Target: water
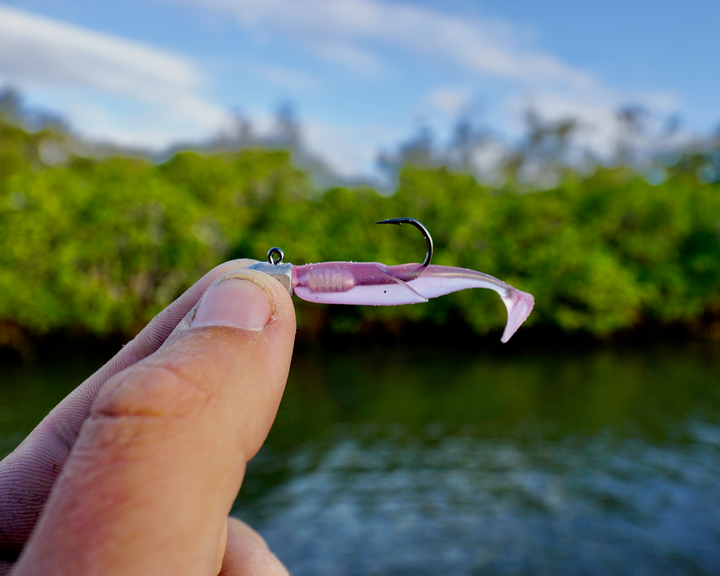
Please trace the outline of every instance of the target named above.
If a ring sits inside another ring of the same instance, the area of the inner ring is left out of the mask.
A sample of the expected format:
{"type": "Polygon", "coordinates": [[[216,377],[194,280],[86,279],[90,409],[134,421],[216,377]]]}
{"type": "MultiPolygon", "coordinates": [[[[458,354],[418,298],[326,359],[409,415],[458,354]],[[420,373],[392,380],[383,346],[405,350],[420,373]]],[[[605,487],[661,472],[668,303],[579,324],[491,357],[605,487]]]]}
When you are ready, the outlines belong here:
{"type": "MultiPolygon", "coordinates": [[[[257,527],[294,575],[458,574],[551,575],[720,574],[720,347],[711,344],[653,345],[637,348],[598,347],[570,350],[565,346],[525,350],[512,344],[458,349],[449,345],[304,350],[295,357],[284,402],[266,446],[252,462],[233,513],[257,527]]],[[[20,366],[0,372],[0,439],[5,447],[15,444],[89,366],[60,360],[48,370],[20,366]]]]}
{"type": "Polygon", "coordinates": [[[9,452],[38,424],[43,417],[75,387],[102,365],[108,359],[80,353],[76,355],[70,354],[51,355],[45,362],[24,364],[16,361],[0,362],[0,456],[9,452]]]}
{"type": "Polygon", "coordinates": [[[518,352],[509,346],[486,352],[438,347],[308,353],[295,361],[286,397],[268,444],[252,465],[234,513],[257,527],[294,575],[458,574],[561,574],[604,575],[667,574],[720,574],[720,350],[709,345],[655,346],[642,349],[543,350],[518,352]]]}

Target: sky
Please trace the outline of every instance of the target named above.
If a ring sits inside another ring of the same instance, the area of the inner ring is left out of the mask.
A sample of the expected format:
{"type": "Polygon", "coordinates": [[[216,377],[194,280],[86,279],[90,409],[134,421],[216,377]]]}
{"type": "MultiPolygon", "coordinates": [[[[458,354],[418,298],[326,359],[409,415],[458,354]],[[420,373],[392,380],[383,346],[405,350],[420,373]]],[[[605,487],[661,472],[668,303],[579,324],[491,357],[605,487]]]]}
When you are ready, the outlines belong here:
{"type": "Polygon", "coordinates": [[[204,141],[228,129],[238,114],[249,119],[259,132],[269,130],[278,109],[290,102],[302,125],[304,144],[346,177],[373,174],[378,153],[392,150],[423,127],[430,127],[439,139],[447,138],[456,119],[465,112],[508,142],[522,138],[524,113],[530,108],[549,121],[571,116],[579,120],[583,142],[602,150],[614,137],[616,111],[623,105],[641,105],[658,121],[673,116],[680,117],[680,131],[689,137],[708,135],[720,126],[720,76],[717,62],[720,51],[720,2],[713,0],[608,0],[592,2],[561,0],[103,0],[0,0],[0,87],[18,88],[27,105],[62,115],[75,133],[90,139],[159,151],[179,141],[204,141]]]}

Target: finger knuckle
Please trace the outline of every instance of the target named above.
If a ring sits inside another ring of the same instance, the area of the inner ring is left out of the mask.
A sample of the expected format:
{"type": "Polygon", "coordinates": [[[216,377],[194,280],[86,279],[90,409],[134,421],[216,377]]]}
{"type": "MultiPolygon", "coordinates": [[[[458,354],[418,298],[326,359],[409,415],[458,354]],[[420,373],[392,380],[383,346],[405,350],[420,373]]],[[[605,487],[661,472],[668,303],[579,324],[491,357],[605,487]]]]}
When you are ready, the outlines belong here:
{"type": "Polygon", "coordinates": [[[213,396],[210,386],[198,375],[175,369],[166,365],[158,364],[146,366],[139,365],[118,375],[114,381],[110,381],[96,401],[93,410],[94,415],[107,417],[120,416],[134,416],[167,417],[183,416],[189,412],[201,409],[213,396]]]}

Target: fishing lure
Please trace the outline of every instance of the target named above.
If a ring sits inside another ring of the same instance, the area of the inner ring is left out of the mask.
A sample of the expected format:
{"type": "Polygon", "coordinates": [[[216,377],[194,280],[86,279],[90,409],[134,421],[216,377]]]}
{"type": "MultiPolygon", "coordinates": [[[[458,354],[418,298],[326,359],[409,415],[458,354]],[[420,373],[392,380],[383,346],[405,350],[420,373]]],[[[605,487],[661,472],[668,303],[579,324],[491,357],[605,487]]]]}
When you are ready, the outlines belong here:
{"type": "Polygon", "coordinates": [[[303,300],[319,303],[361,305],[396,305],[426,302],[431,298],[470,288],[485,288],[493,290],[499,294],[507,309],[508,317],[501,341],[506,343],[532,311],[534,304],[533,295],[517,289],[488,274],[464,268],[430,265],[434,249],[432,238],[423,224],[412,218],[396,218],[377,222],[379,224],[411,224],[421,231],[427,243],[427,251],[423,264],[406,264],[391,266],[374,262],[324,262],[315,264],[295,265],[284,263],[284,252],[279,248],[270,248],[266,262],[260,262],[248,267],[270,274],[281,282],[292,296],[293,292],[303,300]]]}

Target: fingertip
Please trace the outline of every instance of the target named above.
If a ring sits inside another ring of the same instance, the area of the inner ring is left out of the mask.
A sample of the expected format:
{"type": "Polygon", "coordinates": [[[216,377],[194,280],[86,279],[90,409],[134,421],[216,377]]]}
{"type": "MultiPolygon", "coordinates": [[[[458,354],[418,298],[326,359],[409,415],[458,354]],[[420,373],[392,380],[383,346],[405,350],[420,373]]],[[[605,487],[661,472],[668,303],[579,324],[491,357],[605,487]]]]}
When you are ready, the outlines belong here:
{"type": "MultiPolygon", "coordinates": [[[[251,281],[257,285],[267,293],[276,307],[280,307],[282,312],[294,311],[292,302],[292,298],[287,289],[276,279],[270,275],[263,272],[245,267],[240,267],[229,271],[218,277],[213,284],[214,285],[231,278],[251,281]]],[[[245,260],[254,264],[257,261],[245,260]]]]}
{"type": "Polygon", "coordinates": [[[228,261],[223,264],[228,264],[233,265],[237,268],[246,268],[250,266],[259,262],[259,261],[254,259],[248,258],[239,258],[241,259],[236,259],[228,261]]]}
{"type": "MultiPolygon", "coordinates": [[[[197,304],[177,327],[175,337],[191,329],[218,326],[228,326],[263,333],[264,338],[275,340],[279,352],[289,346],[291,354],[295,331],[295,312],[291,296],[283,285],[271,276],[260,271],[241,268],[236,268],[218,277],[206,290],[197,304]]],[[[169,338],[167,344],[172,343],[176,338],[169,338]]]]}
{"type": "Polygon", "coordinates": [[[243,522],[231,516],[228,520],[228,537],[222,566],[219,576],[288,576],[289,572],[282,563],[269,549],[263,538],[254,530],[243,522]]]}
{"type": "Polygon", "coordinates": [[[262,336],[266,341],[272,341],[278,354],[284,357],[284,351],[287,350],[287,360],[291,356],[296,329],[295,312],[291,296],[281,283],[269,275],[259,271],[243,268],[233,268],[218,277],[207,287],[195,306],[187,314],[163,344],[163,349],[173,346],[178,340],[186,339],[189,333],[198,329],[206,330],[219,327],[231,327],[243,329],[262,336]]]}
{"type": "Polygon", "coordinates": [[[245,538],[254,540],[256,544],[269,551],[269,546],[263,537],[255,530],[245,522],[233,516],[229,516],[227,526],[228,524],[227,532],[232,534],[232,538],[245,538]]]}
{"type": "Polygon", "coordinates": [[[215,280],[205,292],[193,312],[190,325],[194,327],[216,325],[255,330],[264,328],[272,320],[281,320],[291,315],[294,320],[294,311],[291,298],[286,289],[277,280],[262,272],[242,268],[233,270],[224,274],[215,280]]]}
{"type": "Polygon", "coordinates": [[[205,326],[228,326],[250,330],[263,330],[270,320],[273,310],[272,304],[268,294],[258,285],[250,281],[237,278],[229,278],[212,286],[203,296],[192,322],[192,327],[205,326]]]}

